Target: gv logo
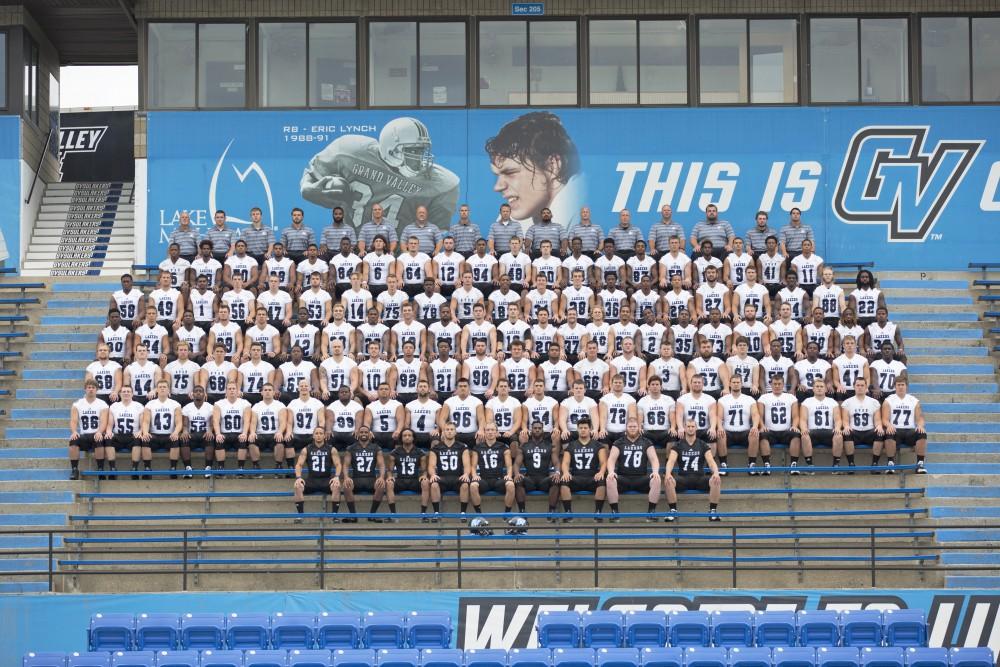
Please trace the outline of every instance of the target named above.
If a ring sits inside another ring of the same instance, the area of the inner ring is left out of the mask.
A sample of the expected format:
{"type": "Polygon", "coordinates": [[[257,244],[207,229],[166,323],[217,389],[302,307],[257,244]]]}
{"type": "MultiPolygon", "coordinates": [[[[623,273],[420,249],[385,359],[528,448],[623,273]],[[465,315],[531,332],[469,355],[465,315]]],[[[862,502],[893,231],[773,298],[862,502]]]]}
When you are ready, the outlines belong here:
{"type": "Polygon", "coordinates": [[[853,136],[843,162],[833,201],[834,213],[844,222],[850,224],[885,224],[888,229],[888,242],[922,242],[927,238],[985,142],[981,140],[940,140],[930,151],[926,150],[925,143],[929,127],[876,127],[863,127],[853,136]]]}
{"type": "MultiPolygon", "coordinates": [[[[264,213],[269,217],[262,219],[263,226],[275,227],[273,199],[270,185],[266,174],[257,162],[253,161],[245,170],[241,171],[235,165],[231,165],[235,176],[239,183],[244,183],[251,173],[255,173],[262,184],[267,201],[267,208],[264,213]]],[[[208,209],[211,215],[218,209],[217,202],[217,196],[220,175],[229,150],[236,139],[232,139],[227,145],[220,157],[215,167],[210,184],[208,209]]],[[[235,216],[227,211],[227,221],[234,223],[250,225],[250,221],[235,216]]]]}

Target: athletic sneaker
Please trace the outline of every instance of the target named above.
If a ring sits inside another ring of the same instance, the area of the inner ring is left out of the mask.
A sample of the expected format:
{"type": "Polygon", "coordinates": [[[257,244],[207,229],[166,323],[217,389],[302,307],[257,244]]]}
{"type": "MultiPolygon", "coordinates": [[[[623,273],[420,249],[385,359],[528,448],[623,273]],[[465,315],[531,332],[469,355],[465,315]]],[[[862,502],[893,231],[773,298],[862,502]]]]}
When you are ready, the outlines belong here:
{"type": "Polygon", "coordinates": [[[650,513],[646,518],[645,521],[648,523],[653,523],[657,522],[657,518],[650,513]]]}
{"type": "Polygon", "coordinates": [[[765,476],[770,476],[771,474],[771,465],[769,462],[765,462],[764,465],[764,469],[762,473],[761,474],[765,476]]]}
{"type": "Polygon", "coordinates": [[[664,521],[670,523],[675,522],[677,518],[678,509],[671,508],[668,515],[664,517],[664,521]]]}
{"type": "Polygon", "coordinates": [[[895,473],[894,469],[895,465],[895,461],[888,461],[886,465],[887,465],[887,469],[886,469],[884,474],[889,475],[894,475],[895,473]]]}
{"type": "Polygon", "coordinates": [[[853,463],[849,463],[848,466],[848,470],[847,474],[850,475],[854,475],[856,471],[852,470],[857,466],[853,463]]]}
{"type": "Polygon", "coordinates": [[[72,469],[70,475],[70,480],[74,480],[75,481],[80,479],[80,474],[78,469],[72,469]]]}
{"type": "Polygon", "coordinates": [[[796,468],[798,468],[798,462],[794,461],[790,464],[791,471],[790,469],[789,474],[792,475],[800,475],[800,471],[796,468]]]}
{"type": "Polygon", "coordinates": [[[719,464],[719,474],[720,476],[724,476],[728,475],[726,470],[728,466],[726,462],[723,462],[719,464]]]}
{"type": "Polygon", "coordinates": [[[710,509],[709,514],[709,522],[720,522],[721,518],[719,517],[717,509],[710,509]]]}
{"type": "Polygon", "coordinates": [[[185,468],[186,474],[184,475],[184,479],[192,479],[193,475],[191,474],[192,470],[192,467],[188,464],[185,468]]]}
{"type": "Polygon", "coordinates": [[[748,474],[751,476],[755,476],[759,474],[758,471],[755,470],[756,466],[755,462],[750,461],[748,464],[748,474]]]}
{"type": "Polygon", "coordinates": [[[916,465],[916,469],[915,474],[927,474],[927,472],[924,461],[918,461],[916,465]]]}

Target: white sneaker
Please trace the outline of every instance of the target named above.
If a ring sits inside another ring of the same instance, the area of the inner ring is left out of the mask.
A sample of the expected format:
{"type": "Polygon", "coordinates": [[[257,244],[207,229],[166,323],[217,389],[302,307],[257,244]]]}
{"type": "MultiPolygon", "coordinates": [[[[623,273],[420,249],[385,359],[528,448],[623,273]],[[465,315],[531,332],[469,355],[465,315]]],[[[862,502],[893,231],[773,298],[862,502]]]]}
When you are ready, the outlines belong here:
{"type": "Polygon", "coordinates": [[[764,463],[764,469],[762,473],[761,474],[765,476],[770,476],[771,474],[771,465],[769,462],[765,462],[767,463],[764,463]]]}
{"type": "Polygon", "coordinates": [[[918,461],[916,465],[916,469],[915,474],[927,474],[927,472],[924,461],[918,461]]]}
{"type": "Polygon", "coordinates": [[[894,472],[895,462],[893,461],[888,461],[886,465],[887,465],[887,469],[886,469],[884,474],[889,475],[893,475],[896,473],[894,472]]]}
{"type": "Polygon", "coordinates": [[[670,523],[675,522],[677,518],[676,515],[678,511],[677,509],[670,509],[668,515],[664,517],[664,521],[670,523]]]}
{"type": "Polygon", "coordinates": [[[207,466],[203,469],[207,472],[204,476],[206,479],[211,478],[211,474],[212,468],[211,466],[207,466]]]}
{"type": "Polygon", "coordinates": [[[728,467],[726,462],[723,462],[719,464],[719,475],[722,476],[727,476],[727,467],[728,467]]]}
{"type": "Polygon", "coordinates": [[[755,471],[756,466],[755,462],[749,462],[747,468],[748,466],[748,474],[751,476],[755,476],[759,474],[756,470],[755,471]]]}
{"type": "Polygon", "coordinates": [[[185,468],[186,474],[184,475],[184,479],[190,479],[194,476],[190,473],[192,472],[192,467],[188,464],[185,468]]]}
{"type": "Polygon", "coordinates": [[[798,462],[793,461],[790,465],[791,470],[789,472],[790,475],[799,475],[800,471],[796,468],[798,468],[798,462]]]}

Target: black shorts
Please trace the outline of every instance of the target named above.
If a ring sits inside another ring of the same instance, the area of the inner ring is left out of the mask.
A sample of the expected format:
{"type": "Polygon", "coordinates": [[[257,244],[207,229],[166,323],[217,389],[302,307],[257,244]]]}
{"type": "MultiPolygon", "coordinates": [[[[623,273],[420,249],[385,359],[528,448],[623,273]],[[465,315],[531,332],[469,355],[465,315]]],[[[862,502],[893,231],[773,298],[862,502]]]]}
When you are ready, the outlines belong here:
{"type": "Polygon", "coordinates": [[[333,432],[330,437],[331,444],[339,450],[341,450],[353,444],[356,440],[353,432],[333,432]]]}
{"type": "Polygon", "coordinates": [[[568,487],[572,493],[584,491],[589,492],[594,492],[599,488],[605,486],[605,480],[597,481],[593,476],[573,476],[571,480],[563,485],[568,487]]]}
{"type": "Polygon", "coordinates": [[[411,492],[420,492],[421,488],[420,479],[416,477],[394,477],[393,488],[396,493],[411,492]]]}
{"type": "Polygon", "coordinates": [[[214,442],[206,442],[206,432],[190,432],[187,442],[187,446],[192,449],[204,449],[208,446],[214,447],[214,442]]]}
{"type": "Polygon", "coordinates": [[[617,487],[620,493],[629,492],[649,493],[650,489],[650,477],[647,475],[619,475],[617,478],[617,487]]]}
{"type": "Polygon", "coordinates": [[[179,403],[182,407],[193,401],[189,395],[185,394],[171,394],[170,398],[179,403]]]}
{"type": "Polygon", "coordinates": [[[262,398],[262,394],[254,392],[243,393],[243,398],[252,405],[261,402],[262,398]]]}
{"type": "Polygon", "coordinates": [[[735,432],[725,431],[726,437],[726,443],[727,447],[747,447],[749,444],[749,431],[733,431],[735,432]]]}
{"type": "Polygon", "coordinates": [[[224,440],[221,446],[218,442],[215,449],[224,449],[232,451],[246,447],[246,443],[239,442],[239,433],[229,433],[227,434],[223,434],[224,440]]]}
{"type": "Polygon", "coordinates": [[[271,451],[274,449],[276,442],[274,434],[257,434],[253,444],[261,451],[271,451]]]}
{"type": "Polygon", "coordinates": [[[428,433],[419,433],[413,432],[414,444],[416,448],[426,450],[430,448],[432,441],[431,435],[428,433]]]}
{"type": "Polygon", "coordinates": [[[887,439],[893,439],[896,443],[897,447],[914,447],[918,440],[926,438],[926,435],[917,433],[916,429],[897,429],[894,435],[890,436],[887,436],[887,439]]]}
{"type": "Polygon", "coordinates": [[[643,435],[653,443],[654,447],[659,448],[664,448],[668,447],[670,443],[676,440],[676,437],[670,435],[669,431],[663,430],[644,430],[643,435]]]}
{"type": "Polygon", "coordinates": [[[417,393],[397,393],[396,400],[405,406],[410,402],[417,399],[417,393]]]}
{"type": "Polygon", "coordinates": [[[799,433],[790,429],[783,431],[766,431],[761,434],[761,440],[766,440],[770,446],[785,445],[790,445],[792,440],[800,437],[799,433]]]}
{"type": "Polygon", "coordinates": [[[476,432],[469,433],[456,433],[455,437],[456,441],[470,447],[475,445],[476,441],[476,432]]]}
{"type": "Polygon", "coordinates": [[[680,395],[680,389],[663,389],[661,393],[672,398],[676,401],[680,395]]]}
{"type": "MultiPolygon", "coordinates": [[[[116,450],[122,452],[130,452],[134,446],[141,446],[141,442],[131,433],[115,433],[112,438],[111,443],[116,450]]],[[[105,439],[105,446],[109,445],[108,441],[105,439]]]]}
{"type": "Polygon", "coordinates": [[[819,430],[809,430],[809,436],[813,447],[832,447],[833,441],[833,430],[821,429],[819,430]]]}
{"type": "Polygon", "coordinates": [[[876,441],[880,442],[884,440],[884,436],[877,436],[875,429],[865,431],[850,431],[845,433],[844,440],[853,443],[855,447],[864,446],[872,446],[876,441]]]}
{"type": "Polygon", "coordinates": [[[152,434],[149,442],[142,445],[145,447],[149,447],[155,450],[160,450],[180,447],[180,441],[171,441],[170,436],[166,434],[152,434]]]}
{"type": "Polygon", "coordinates": [[[459,479],[457,476],[451,476],[445,477],[440,477],[437,483],[441,492],[458,492],[463,483],[459,479]]]}
{"type": "Polygon", "coordinates": [[[676,484],[675,489],[677,493],[682,493],[686,491],[698,491],[704,493],[708,493],[710,489],[709,480],[709,476],[705,475],[677,475],[674,478],[676,484]]]}
{"type": "Polygon", "coordinates": [[[522,476],[521,484],[526,492],[547,492],[551,488],[552,482],[550,474],[544,473],[529,473],[522,476]]]}
{"type": "Polygon", "coordinates": [[[716,437],[708,433],[707,429],[699,429],[697,432],[697,438],[709,443],[713,443],[716,442],[716,437]]]}
{"type": "Polygon", "coordinates": [[[353,482],[353,493],[358,494],[369,494],[374,493],[375,477],[367,476],[357,477],[351,478],[353,482]]]}
{"type": "Polygon", "coordinates": [[[206,398],[206,402],[213,405],[224,398],[225,398],[225,394],[218,394],[208,393],[206,398]]]}
{"type": "Polygon", "coordinates": [[[307,478],[305,481],[304,495],[326,494],[330,494],[330,486],[331,478],[307,478]]]}
{"type": "Polygon", "coordinates": [[[480,493],[494,492],[500,494],[506,494],[506,481],[501,477],[496,478],[481,478],[478,484],[480,493]]]}
{"type": "Polygon", "coordinates": [[[396,443],[393,438],[393,432],[373,432],[372,435],[374,441],[384,450],[390,450],[394,448],[396,443]]]}

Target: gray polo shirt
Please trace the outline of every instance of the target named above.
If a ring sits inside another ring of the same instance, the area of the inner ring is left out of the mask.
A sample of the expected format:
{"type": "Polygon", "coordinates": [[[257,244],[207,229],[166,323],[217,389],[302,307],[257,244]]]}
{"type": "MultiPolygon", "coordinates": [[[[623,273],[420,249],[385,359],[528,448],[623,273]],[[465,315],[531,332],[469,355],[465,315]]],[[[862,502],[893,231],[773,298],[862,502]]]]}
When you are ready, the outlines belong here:
{"type": "Polygon", "coordinates": [[[275,241],[275,236],[273,230],[269,227],[262,226],[257,230],[251,225],[243,230],[241,234],[241,239],[245,241],[247,245],[247,253],[251,255],[261,255],[265,254],[267,250],[275,241]]]}
{"type": "Polygon", "coordinates": [[[561,250],[561,244],[565,238],[565,230],[562,225],[552,222],[535,222],[526,232],[525,236],[527,243],[526,248],[532,252],[537,252],[540,248],[541,242],[547,240],[551,242],[552,248],[554,254],[559,254],[561,250]]]}
{"type": "Polygon", "coordinates": [[[684,231],[681,225],[676,222],[664,223],[662,219],[651,226],[648,237],[650,244],[655,245],[655,249],[658,254],[662,254],[669,251],[669,241],[671,237],[676,236],[681,240],[682,246],[685,241],[684,231]]]}
{"type": "Polygon", "coordinates": [[[495,250],[495,254],[499,255],[510,251],[510,240],[516,236],[521,236],[522,229],[521,225],[513,220],[509,220],[505,223],[498,221],[494,222],[490,229],[487,240],[493,241],[495,250]]]}
{"type": "Polygon", "coordinates": [[[281,241],[284,246],[287,253],[294,254],[300,254],[305,253],[309,245],[315,243],[315,234],[312,228],[304,224],[298,228],[293,225],[286,227],[281,233],[281,241]]]}
{"type": "Polygon", "coordinates": [[[169,244],[177,243],[179,247],[181,255],[192,255],[197,254],[197,250],[200,237],[199,232],[194,228],[190,226],[185,230],[178,227],[169,236],[169,244]]]}
{"type": "Polygon", "coordinates": [[[602,229],[597,225],[592,222],[586,225],[579,223],[570,227],[566,238],[571,242],[573,238],[580,238],[582,243],[582,249],[584,253],[595,253],[604,239],[604,234],[602,229]]]}
{"type": "Polygon", "coordinates": [[[765,250],[766,244],[766,239],[769,235],[778,238],[778,232],[773,229],[768,225],[762,230],[755,224],[746,234],[745,238],[754,252],[760,252],[765,250]]]}
{"type": "Polygon", "coordinates": [[[616,245],[616,250],[633,250],[637,240],[644,240],[641,230],[637,227],[631,224],[628,228],[622,228],[620,224],[610,230],[608,237],[614,240],[616,245]]]}
{"type": "Polygon", "coordinates": [[[384,222],[376,225],[373,221],[369,221],[363,224],[359,232],[359,241],[363,242],[365,246],[365,252],[371,251],[372,242],[376,236],[381,235],[386,238],[388,243],[386,249],[389,250],[388,244],[398,242],[395,226],[391,226],[384,222]]]}
{"type": "Polygon", "coordinates": [[[441,237],[441,230],[434,225],[427,223],[422,226],[416,223],[412,223],[403,228],[401,237],[404,244],[410,236],[415,236],[419,239],[420,245],[419,247],[420,251],[432,256],[436,246],[441,237]]]}
{"type": "Polygon", "coordinates": [[[460,253],[466,255],[473,252],[477,241],[483,236],[478,225],[470,221],[467,225],[460,222],[452,224],[448,233],[455,241],[455,250],[460,253]]]}
{"type": "Polygon", "coordinates": [[[803,224],[799,227],[793,227],[790,223],[781,229],[780,234],[780,240],[790,252],[801,252],[802,247],[802,243],[805,239],[814,240],[813,231],[810,226],[803,224]]]}
{"type": "Polygon", "coordinates": [[[699,221],[695,226],[692,232],[699,244],[705,240],[710,240],[713,244],[713,248],[720,248],[729,243],[729,239],[735,237],[732,226],[725,220],[718,219],[713,224],[706,220],[699,221]]]}
{"type": "Polygon", "coordinates": [[[222,254],[228,252],[232,245],[239,237],[238,231],[224,226],[220,229],[214,225],[204,234],[203,238],[212,242],[212,250],[213,254],[222,254]]]}
{"type": "Polygon", "coordinates": [[[351,242],[352,246],[356,245],[357,239],[354,229],[348,225],[343,223],[339,225],[332,224],[323,228],[321,235],[321,245],[325,245],[331,253],[335,253],[339,251],[341,238],[348,238],[351,242]]]}

